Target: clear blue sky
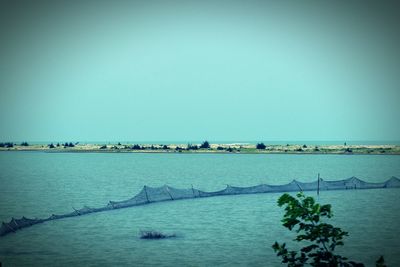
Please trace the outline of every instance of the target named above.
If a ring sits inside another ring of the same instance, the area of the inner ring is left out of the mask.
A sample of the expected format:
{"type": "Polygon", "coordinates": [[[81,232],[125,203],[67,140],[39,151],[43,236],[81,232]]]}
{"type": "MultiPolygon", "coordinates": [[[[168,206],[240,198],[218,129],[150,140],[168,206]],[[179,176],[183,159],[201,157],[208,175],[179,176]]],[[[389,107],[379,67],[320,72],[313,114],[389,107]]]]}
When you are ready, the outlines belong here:
{"type": "Polygon", "coordinates": [[[55,4],[50,1],[31,1],[7,4],[3,0],[0,5],[0,35],[0,140],[54,141],[63,140],[239,140],[400,140],[400,134],[400,55],[399,6],[390,2],[370,4],[366,1],[301,1],[220,1],[216,4],[210,1],[111,1],[107,4],[93,1],[66,1],[55,4]]]}

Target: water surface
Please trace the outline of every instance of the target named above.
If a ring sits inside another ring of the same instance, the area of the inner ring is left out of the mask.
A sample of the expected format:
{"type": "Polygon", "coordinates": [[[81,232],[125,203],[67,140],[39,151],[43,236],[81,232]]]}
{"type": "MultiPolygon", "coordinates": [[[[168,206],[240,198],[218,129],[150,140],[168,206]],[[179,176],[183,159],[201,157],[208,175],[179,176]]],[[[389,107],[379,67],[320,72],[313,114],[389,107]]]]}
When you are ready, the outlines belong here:
{"type": "MultiPolygon", "coordinates": [[[[91,265],[190,266],[277,266],[281,265],[270,247],[275,240],[289,241],[294,235],[281,226],[280,220],[284,211],[275,205],[280,194],[259,194],[254,195],[228,196],[160,203],[49,222],[0,238],[0,260],[6,266],[45,266],[91,265]],[[138,239],[138,231],[152,229],[178,234],[178,238],[156,241],[138,239]]],[[[13,216],[46,217],[53,213],[64,213],[83,206],[102,206],[110,200],[124,200],[138,193],[144,185],[155,186],[168,185],[181,188],[195,187],[202,190],[216,190],[224,188],[226,184],[237,186],[248,186],[262,183],[281,184],[289,182],[294,178],[303,181],[314,181],[319,172],[324,179],[333,180],[356,176],[367,181],[383,181],[393,176],[400,177],[400,156],[378,155],[301,155],[173,154],[85,153],[1,152],[0,157],[0,220],[8,220],[13,216]]],[[[346,240],[344,254],[371,265],[382,253],[391,266],[400,266],[400,260],[397,255],[400,250],[400,242],[396,237],[400,235],[397,225],[400,220],[400,189],[379,189],[375,190],[337,191],[323,192],[319,198],[321,202],[332,204],[335,215],[334,222],[351,233],[346,240]]]]}

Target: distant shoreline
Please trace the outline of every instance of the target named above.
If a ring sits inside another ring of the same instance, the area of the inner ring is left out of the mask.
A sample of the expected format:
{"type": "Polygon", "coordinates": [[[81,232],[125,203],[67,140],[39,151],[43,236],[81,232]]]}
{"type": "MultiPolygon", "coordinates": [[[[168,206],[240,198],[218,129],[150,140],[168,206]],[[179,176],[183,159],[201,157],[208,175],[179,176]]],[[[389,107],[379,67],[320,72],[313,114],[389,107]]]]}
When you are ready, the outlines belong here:
{"type": "Polygon", "coordinates": [[[400,155],[400,145],[310,145],[300,144],[272,145],[266,144],[257,150],[256,144],[245,144],[241,143],[225,144],[209,144],[209,148],[201,148],[202,144],[170,144],[166,145],[160,144],[123,144],[119,143],[115,144],[87,144],[73,143],[41,145],[37,144],[30,145],[26,143],[24,145],[20,144],[15,144],[7,143],[9,147],[0,147],[0,151],[35,151],[53,153],[145,153],[149,154],[154,153],[166,153],[207,154],[324,154],[347,155],[359,154],[366,155],[400,155]]]}

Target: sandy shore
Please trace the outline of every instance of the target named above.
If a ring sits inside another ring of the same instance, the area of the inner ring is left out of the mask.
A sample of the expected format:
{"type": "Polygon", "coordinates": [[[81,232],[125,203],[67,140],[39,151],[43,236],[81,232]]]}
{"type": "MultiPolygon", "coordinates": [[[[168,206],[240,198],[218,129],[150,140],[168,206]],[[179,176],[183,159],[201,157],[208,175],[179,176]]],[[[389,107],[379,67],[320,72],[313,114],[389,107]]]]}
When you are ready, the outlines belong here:
{"type": "MultiPolygon", "coordinates": [[[[254,154],[344,154],[348,155],[355,154],[367,154],[390,155],[400,155],[400,145],[306,145],[300,144],[292,145],[266,145],[266,149],[257,149],[255,144],[231,143],[233,144],[210,144],[210,148],[187,149],[188,144],[169,144],[165,146],[162,144],[126,144],[122,143],[112,144],[82,144],[78,143],[71,146],[64,146],[64,144],[43,145],[33,145],[23,146],[15,143],[12,147],[0,147],[0,151],[32,151],[55,152],[86,152],[109,153],[199,153],[231,153],[254,154]]],[[[199,146],[202,144],[192,144],[192,146],[199,146]]]]}

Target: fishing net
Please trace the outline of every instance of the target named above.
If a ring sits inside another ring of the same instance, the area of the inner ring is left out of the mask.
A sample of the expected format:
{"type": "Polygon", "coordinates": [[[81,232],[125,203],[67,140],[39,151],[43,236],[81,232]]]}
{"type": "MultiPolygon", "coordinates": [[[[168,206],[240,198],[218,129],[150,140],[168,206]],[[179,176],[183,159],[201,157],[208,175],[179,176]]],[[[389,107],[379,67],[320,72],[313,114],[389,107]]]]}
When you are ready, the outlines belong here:
{"type": "Polygon", "coordinates": [[[248,187],[238,187],[227,185],[225,189],[213,192],[202,191],[194,188],[184,189],[178,189],[165,185],[161,187],[154,187],[144,186],[142,190],[136,195],[128,200],[120,201],[110,201],[105,207],[93,208],[85,206],[80,209],[75,209],[69,213],[58,215],[53,214],[49,217],[45,219],[29,218],[23,217],[19,219],[12,218],[8,223],[3,222],[0,228],[0,237],[9,233],[16,232],[17,230],[48,221],[71,217],[81,216],[92,213],[141,205],[157,202],[204,197],[245,194],[270,193],[295,192],[304,191],[348,190],[365,189],[388,188],[393,188],[400,187],[400,179],[393,177],[384,182],[378,183],[374,183],[366,182],[355,177],[352,177],[347,179],[335,181],[326,181],[322,179],[312,182],[305,183],[294,180],[288,184],[280,185],[272,185],[264,184],[248,187]]]}

